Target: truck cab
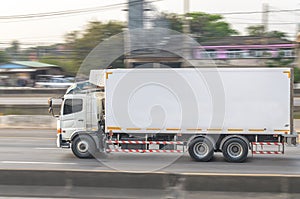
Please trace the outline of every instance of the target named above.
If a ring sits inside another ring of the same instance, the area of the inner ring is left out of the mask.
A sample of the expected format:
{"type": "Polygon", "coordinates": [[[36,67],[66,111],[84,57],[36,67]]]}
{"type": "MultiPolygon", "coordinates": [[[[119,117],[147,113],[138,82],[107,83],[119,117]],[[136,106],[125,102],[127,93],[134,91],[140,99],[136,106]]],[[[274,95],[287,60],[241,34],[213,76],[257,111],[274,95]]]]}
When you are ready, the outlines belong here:
{"type": "Polygon", "coordinates": [[[95,90],[90,91],[86,90],[84,92],[74,93],[65,94],[62,99],[62,102],[59,116],[57,118],[57,147],[70,148],[71,146],[71,141],[75,139],[75,137],[81,135],[86,134],[90,135],[99,131],[101,127],[101,121],[104,120],[104,95],[103,91],[95,90]]]}

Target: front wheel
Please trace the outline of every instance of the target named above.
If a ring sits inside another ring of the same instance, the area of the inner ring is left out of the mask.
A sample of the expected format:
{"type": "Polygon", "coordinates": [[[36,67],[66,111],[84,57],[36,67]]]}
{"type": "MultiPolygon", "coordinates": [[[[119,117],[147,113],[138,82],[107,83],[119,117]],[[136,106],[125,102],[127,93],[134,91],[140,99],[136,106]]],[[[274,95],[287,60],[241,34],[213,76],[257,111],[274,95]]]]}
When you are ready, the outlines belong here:
{"type": "Polygon", "coordinates": [[[196,161],[206,162],[211,160],[213,156],[214,150],[212,142],[208,139],[202,137],[198,137],[198,138],[193,139],[189,145],[188,151],[191,157],[196,161]]]}
{"type": "Polygon", "coordinates": [[[231,162],[242,162],[246,160],[247,159],[248,151],[248,144],[243,140],[239,138],[229,138],[224,144],[222,148],[223,155],[226,161],[231,162]]]}
{"type": "Polygon", "coordinates": [[[76,156],[79,158],[92,158],[96,151],[96,146],[94,141],[93,138],[88,135],[80,135],[76,136],[72,142],[72,143],[71,147],[74,154],[76,156]]]}

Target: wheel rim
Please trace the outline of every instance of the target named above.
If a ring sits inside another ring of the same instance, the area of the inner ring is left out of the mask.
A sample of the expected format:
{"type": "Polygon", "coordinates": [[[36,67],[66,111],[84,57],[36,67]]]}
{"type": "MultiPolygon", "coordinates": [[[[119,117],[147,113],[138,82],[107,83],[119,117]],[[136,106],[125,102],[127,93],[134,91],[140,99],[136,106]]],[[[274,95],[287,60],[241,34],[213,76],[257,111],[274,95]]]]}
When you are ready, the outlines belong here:
{"type": "Polygon", "coordinates": [[[78,142],[77,146],[77,150],[81,153],[86,153],[87,152],[89,147],[88,148],[88,143],[86,141],[82,140],[78,142]]]}
{"type": "Polygon", "coordinates": [[[232,157],[232,158],[236,158],[240,157],[243,153],[243,148],[241,144],[237,143],[232,143],[228,145],[227,150],[228,155],[232,157]]]}
{"type": "Polygon", "coordinates": [[[199,157],[202,158],[208,155],[209,151],[209,147],[207,143],[203,143],[203,142],[201,143],[196,143],[193,148],[194,153],[199,157]]]}

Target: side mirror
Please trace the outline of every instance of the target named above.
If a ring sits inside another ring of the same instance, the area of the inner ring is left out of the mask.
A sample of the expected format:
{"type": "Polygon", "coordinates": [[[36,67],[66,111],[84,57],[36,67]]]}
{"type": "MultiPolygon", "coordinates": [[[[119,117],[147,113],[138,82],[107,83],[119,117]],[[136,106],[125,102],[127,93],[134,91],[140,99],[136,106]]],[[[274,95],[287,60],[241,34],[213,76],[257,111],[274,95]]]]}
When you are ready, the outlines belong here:
{"type": "Polygon", "coordinates": [[[52,107],[52,98],[50,98],[49,97],[48,102],[49,107],[52,107]]]}
{"type": "Polygon", "coordinates": [[[57,104],[54,104],[57,102],[54,100],[59,99],[63,100],[63,98],[52,98],[52,97],[48,99],[48,107],[49,105],[48,111],[50,115],[51,113],[53,117],[59,117],[59,115],[57,115],[54,113],[56,108],[54,107],[57,107],[57,104]]]}

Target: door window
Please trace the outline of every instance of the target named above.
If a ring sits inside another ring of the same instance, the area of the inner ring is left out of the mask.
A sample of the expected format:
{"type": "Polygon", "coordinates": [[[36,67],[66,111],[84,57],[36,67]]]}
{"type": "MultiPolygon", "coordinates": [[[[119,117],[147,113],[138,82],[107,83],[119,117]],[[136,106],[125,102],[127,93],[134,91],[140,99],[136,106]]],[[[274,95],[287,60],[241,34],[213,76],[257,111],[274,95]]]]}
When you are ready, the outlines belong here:
{"type": "Polygon", "coordinates": [[[82,111],[83,103],[82,99],[66,99],[64,104],[63,115],[71,114],[74,113],[82,111]]]}

